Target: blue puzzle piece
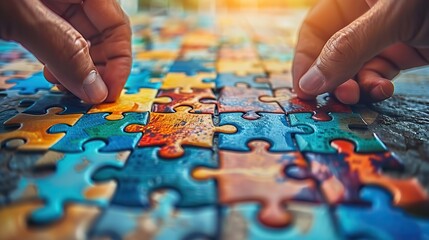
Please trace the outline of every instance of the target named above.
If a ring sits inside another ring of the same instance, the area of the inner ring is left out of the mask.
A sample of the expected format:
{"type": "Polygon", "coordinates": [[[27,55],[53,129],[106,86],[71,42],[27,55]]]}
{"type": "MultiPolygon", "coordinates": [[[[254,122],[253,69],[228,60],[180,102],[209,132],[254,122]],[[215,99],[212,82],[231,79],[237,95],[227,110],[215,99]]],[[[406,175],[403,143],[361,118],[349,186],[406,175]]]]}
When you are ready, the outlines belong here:
{"type": "Polygon", "coordinates": [[[429,235],[429,220],[415,218],[407,214],[400,209],[392,206],[392,196],[382,189],[375,187],[364,187],[361,191],[361,198],[366,200],[372,202],[372,206],[362,206],[342,205],[337,208],[335,213],[339,223],[347,239],[384,239],[388,240],[397,239],[428,239],[429,235]]]}
{"type": "Polygon", "coordinates": [[[53,86],[53,84],[49,83],[45,78],[43,74],[43,72],[38,72],[25,79],[10,79],[5,82],[8,83],[13,83],[17,84],[10,88],[10,90],[19,90],[20,95],[21,94],[35,94],[37,91],[42,90],[50,90],[53,86]]]}
{"type": "Polygon", "coordinates": [[[45,201],[45,205],[41,208],[34,211],[30,216],[30,221],[36,223],[48,223],[60,219],[64,213],[64,205],[68,202],[74,202],[92,204],[102,207],[108,206],[108,196],[90,200],[85,197],[85,191],[95,186],[91,179],[92,174],[98,169],[103,166],[122,167],[124,163],[118,159],[118,153],[101,153],[97,151],[106,144],[101,141],[92,141],[85,144],[85,151],[81,153],[65,154],[63,158],[57,161],[56,166],[56,171],[46,176],[38,177],[22,177],[19,183],[18,189],[12,195],[17,198],[24,196],[26,189],[30,186],[35,186],[38,197],[45,201]]]}
{"type": "Polygon", "coordinates": [[[157,81],[151,78],[151,72],[147,70],[142,70],[138,72],[131,72],[126,83],[124,88],[127,89],[127,94],[133,94],[138,93],[141,88],[145,88],[158,89],[160,88],[162,83],[161,81],[157,81]]]}
{"type": "Polygon", "coordinates": [[[48,131],[50,133],[55,133],[66,132],[65,136],[50,149],[63,152],[78,152],[83,150],[82,147],[85,142],[94,139],[100,139],[106,141],[107,145],[99,150],[103,152],[112,152],[117,151],[130,150],[134,148],[141,137],[141,133],[128,133],[123,131],[125,127],[130,124],[138,124],[145,125],[147,122],[149,112],[137,113],[130,112],[132,113],[125,113],[123,119],[117,120],[106,120],[105,117],[110,113],[102,113],[86,114],[81,117],[75,125],[71,126],[64,124],[57,124],[51,127],[48,131]]]}
{"type": "Polygon", "coordinates": [[[262,225],[257,218],[260,207],[256,204],[236,204],[225,208],[223,220],[223,227],[221,239],[239,239],[258,240],[262,239],[267,240],[285,240],[306,239],[311,240],[315,239],[328,240],[342,239],[340,236],[333,221],[328,207],[321,205],[313,205],[307,204],[296,210],[288,209],[294,217],[294,221],[293,225],[282,228],[272,228],[262,225]],[[298,220],[297,218],[302,218],[302,220],[298,220]]]}
{"type": "Polygon", "coordinates": [[[37,115],[46,114],[48,109],[52,107],[59,107],[65,109],[58,114],[76,114],[80,113],[85,114],[92,106],[92,105],[85,103],[75,96],[71,94],[57,93],[50,93],[43,95],[43,97],[34,102],[35,103],[28,108],[22,113],[33,114],[37,115]]]}
{"type": "Polygon", "coordinates": [[[256,83],[256,78],[263,78],[267,76],[261,75],[254,75],[238,76],[234,74],[226,73],[222,73],[224,74],[218,74],[216,80],[216,89],[219,89],[225,86],[228,86],[235,87],[237,83],[243,83],[247,85],[252,88],[269,89],[270,89],[270,87],[269,83],[257,82],[256,83]]]}
{"type": "Polygon", "coordinates": [[[158,156],[159,147],[136,148],[127,161],[127,163],[123,169],[113,168],[104,168],[94,174],[94,179],[98,181],[116,179],[118,183],[118,187],[112,201],[113,204],[125,206],[136,206],[145,208],[149,207],[149,196],[151,192],[158,189],[167,188],[178,191],[181,196],[181,198],[177,205],[180,207],[190,207],[213,204],[217,202],[216,187],[213,180],[203,181],[194,180],[190,175],[193,168],[198,166],[217,167],[217,161],[213,158],[211,150],[187,147],[184,156],[176,159],[164,159],[158,156]]]}
{"type": "Polygon", "coordinates": [[[219,133],[219,148],[221,149],[237,151],[250,151],[247,145],[251,140],[265,140],[271,144],[269,151],[279,152],[286,151],[293,151],[297,149],[292,140],[292,135],[299,133],[303,134],[312,133],[312,129],[309,127],[304,125],[290,126],[288,123],[284,114],[260,113],[261,118],[254,120],[247,120],[241,117],[243,113],[227,113],[223,114],[220,114],[220,126],[230,124],[235,126],[239,130],[234,134],[227,134],[219,133]]]}
{"type": "Polygon", "coordinates": [[[0,112],[6,110],[14,109],[18,111],[19,112],[23,111],[25,108],[31,105],[36,101],[42,97],[44,92],[38,92],[37,94],[29,95],[21,95],[20,96],[19,91],[15,90],[14,91],[9,90],[0,92],[0,112]]]}
{"type": "Polygon", "coordinates": [[[191,59],[192,60],[178,60],[174,62],[173,63],[170,68],[169,72],[175,72],[184,73],[187,75],[195,75],[202,72],[211,72],[209,73],[215,72],[215,71],[214,67],[208,65],[213,64],[213,63],[208,61],[191,59]]]}
{"type": "Polygon", "coordinates": [[[358,113],[329,113],[329,117],[333,118],[329,121],[317,121],[312,118],[313,113],[296,113],[288,115],[292,126],[295,125],[304,124],[314,129],[314,133],[305,135],[297,134],[295,137],[300,150],[301,151],[321,153],[336,153],[337,150],[330,145],[332,140],[339,139],[343,139],[351,141],[356,145],[356,152],[382,152],[386,151],[386,148],[382,142],[377,138],[375,134],[368,130],[367,126],[358,113]],[[353,130],[349,127],[357,128],[357,130],[353,130]]]}
{"type": "Polygon", "coordinates": [[[155,205],[150,209],[144,210],[137,208],[117,206],[114,205],[105,210],[103,214],[92,228],[90,236],[96,238],[109,237],[112,239],[125,239],[126,237],[135,236],[136,238],[165,239],[175,240],[176,239],[189,239],[192,237],[199,237],[202,239],[216,239],[218,224],[218,216],[219,212],[217,207],[198,207],[190,209],[177,209],[174,207],[180,198],[179,194],[173,191],[164,191],[156,195],[155,205]]]}

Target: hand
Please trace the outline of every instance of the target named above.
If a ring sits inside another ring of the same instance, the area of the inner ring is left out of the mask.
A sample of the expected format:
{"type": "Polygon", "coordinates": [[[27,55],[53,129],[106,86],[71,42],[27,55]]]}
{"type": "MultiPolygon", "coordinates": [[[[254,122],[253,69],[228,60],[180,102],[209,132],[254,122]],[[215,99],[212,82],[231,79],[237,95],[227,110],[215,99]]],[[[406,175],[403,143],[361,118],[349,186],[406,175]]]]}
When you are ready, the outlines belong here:
{"type": "Polygon", "coordinates": [[[392,96],[394,89],[391,80],[402,70],[429,64],[429,10],[429,0],[410,0],[406,1],[388,0],[321,0],[309,13],[301,29],[293,65],[294,87],[299,97],[305,99],[310,99],[323,92],[333,92],[340,101],[347,104],[353,104],[359,102],[372,102],[384,100],[392,96]]]}
{"type": "Polygon", "coordinates": [[[118,4],[116,0],[47,0],[40,1],[36,0],[21,0],[19,1],[0,1],[0,38],[8,40],[14,40],[20,43],[36,56],[44,65],[44,74],[47,79],[63,90],[68,90],[86,102],[95,104],[105,101],[113,101],[118,98],[129,74],[132,60],[131,49],[131,31],[128,19],[118,4]]]}

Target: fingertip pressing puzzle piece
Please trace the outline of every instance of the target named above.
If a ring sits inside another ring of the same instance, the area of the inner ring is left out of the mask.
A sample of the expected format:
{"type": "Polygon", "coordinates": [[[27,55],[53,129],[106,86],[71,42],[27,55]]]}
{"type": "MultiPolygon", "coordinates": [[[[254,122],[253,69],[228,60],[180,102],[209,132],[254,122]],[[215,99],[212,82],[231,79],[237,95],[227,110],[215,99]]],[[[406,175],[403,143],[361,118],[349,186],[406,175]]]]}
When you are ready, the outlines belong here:
{"type": "Polygon", "coordinates": [[[151,113],[149,122],[144,126],[136,124],[128,125],[125,129],[126,132],[137,133],[144,133],[137,146],[142,147],[163,145],[160,150],[160,156],[167,158],[181,157],[184,153],[182,146],[185,145],[200,146],[198,147],[208,148],[213,146],[213,137],[215,132],[230,133],[234,133],[237,129],[230,125],[215,127],[213,123],[212,116],[208,114],[195,114],[189,113],[190,107],[186,106],[182,106],[175,108],[176,112],[172,113],[151,113]]]}
{"type": "Polygon", "coordinates": [[[264,140],[271,143],[270,151],[278,152],[285,151],[293,151],[297,149],[292,140],[292,134],[308,134],[314,132],[311,128],[305,125],[290,126],[288,123],[284,114],[262,113],[260,118],[255,120],[249,120],[242,118],[242,113],[225,113],[220,115],[220,124],[221,126],[226,124],[235,126],[237,129],[237,133],[233,134],[219,134],[219,149],[241,151],[248,151],[247,143],[252,140],[264,140]],[[274,131],[271,129],[277,129],[274,131]]]}
{"type": "Polygon", "coordinates": [[[156,89],[141,89],[136,93],[132,94],[128,94],[123,91],[120,97],[117,101],[110,103],[103,103],[93,106],[87,113],[102,113],[107,112],[111,114],[105,117],[108,120],[118,120],[124,118],[123,114],[127,112],[147,112],[151,111],[153,103],[161,103],[166,104],[171,102],[171,99],[167,97],[156,97],[157,91],[156,89]]]}
{"type": "Polygon", "coordinates": [[[216,74],[208,73],[200,73],[196,75],[192,76],[188,76],[183,73],[168,73],[165,77],[162,84],[161,88],[162,90],[175,89],[179,88],[181,92],[188,93],[192,93],[192,88],[201,89],[215,89],[215,82],[216,74]]]}
{"type": "Polygon", "coordinates": [[[305,134],[307,135],[297,134],[295,137],[300,150],[304,151],[320,153],[334,153],[337,151],[330,146],[330,142],[335,139],[344,139],[352,141],[356,144],[356,152],[382,152],[386,151],[386,148],[376,135],[367,129],[367,126],[360,116],[359,114],[351,113],[329,113],[329,117],[333,118],[329,121],[317,121],[313,119],[311,113],[296,113],[288,115],[292,126],[299,124],[307,125],[315,131],[311,134],[305,134]]]}
{"type": "Polygon", "coordinates": [[[204,167],[198,167],[192,173],[194,178],[203,180],[213,178],[217,180],[218,185],[220,202],[226,204],[248,201],[256,201],[261,203],[261,210],[257,216],[265,225],[273,227],[283,227],[291,223],[292,217],[290,213],[284,210],[283,206],[290,200],[320,201],[321,198],[317,190],[316,184],[312,179],[301,180],[297,180],[289,178],[285,175],[285,168],[291,165],[296,165],[305,168],[307,163],[299,152],[279,153],[274,153],[268,152],[269,143],[265,142],[255,141],[248,144],[252,152],[245,153],[226,151],[220,151],[219,156],[220,164],[218,169],[212,169],[204,167]]]}
{"type": "Polygon", "coordinates": [[[33,115],[21,113],[3,123],[6,126],[19,126],[16,130],[2,133],[0,135],[0,142],[3,142],[14,139],[23,139],[26,143],[18,147],[19,150],[47,150],[64,136],[64,134],[51,134],[46,131],[53,125],[62,123],[72,125],[76,123],[83,114],[77,114],[57,115],[64,110],[61,108],[54,107],[48,109],[46,114],[40,115],[33,115]]]}
{"type": "Polygon", "coordinates": [[[225,86],[221,91],[219,95],[218,108],[219,113],[242,112],[244,113],[243,118],[250,120],[258,119],[260,117],[260,113],[264,112],[271,113],[284,113],[277,103],[269,103],[260,101],[260,96],[271,96],[271,91],[269,90],[251,88],[243,87],[231,87],[225,86]]]}
{"type": "Polygon", "coordinates": [[[173,89],[169,90],[159,90],[157,97],[162,98],[166,97],[172,100],[171,102],[165,103],[158,103],[154,104],[153,108],[153,112],[174,112],[176,107],[183,106],[189,106],[193,108],[188,112],[193,113],[214,114],[215,110],[216,103],[216,97],[211,89],[193,89],[191,93],[181,92],[180,89],[173,89]]]}
{"type": "Polygon", "coordinates": [[[141,135],[138,133],[130,133],[124,132],[124,127],[132,123],[145,125],[147,121],[149,112],[137,113],[130,112],[132,113],[125,113],[123,118],[119,120],[107,120],[106,117],[110,113],[101,113],[85,114],[73,126],[62,124],[53,125],[48,131],[50,133],[66,133],[64,137],[50,149],[62,152],[78,152],[83,151],[83,145],[86,141],[94,139],[101,139],[106,141],[106,146],[99,150],[103,152],[108,152],[128,150],[133,149],[141,135]]]}

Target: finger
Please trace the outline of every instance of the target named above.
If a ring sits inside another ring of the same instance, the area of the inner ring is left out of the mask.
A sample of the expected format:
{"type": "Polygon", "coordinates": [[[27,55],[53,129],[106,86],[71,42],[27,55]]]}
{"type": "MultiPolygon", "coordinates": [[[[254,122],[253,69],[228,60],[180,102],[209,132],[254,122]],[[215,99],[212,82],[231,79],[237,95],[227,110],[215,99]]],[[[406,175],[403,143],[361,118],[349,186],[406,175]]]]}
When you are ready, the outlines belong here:
{"type": "Polygon", "coordinates": [[[117,1],[113,0],[86,0],[83,4],[84,11],[89,19],[103,36],[103,51],[107,61],[103,77],[109,90],[109,93],[106,101],[115,101],[119,96],[130,72],[132,60],[131,49],[131,30],[128,18],[120,7],[117,1]]]}
{"type": "Polygon", "coordinates": [[[355,75],[364,63],[379,53],[384,48],[399,40],[398,35],[398,22],[388,16],[392,11],[392,4],[382,4],[386,2],[382,1],[375,4],[370,10],[353,22],[333,35],[324,46],[321,53],[313,65],[302,77],[299,81],[299,87],[306,93],[312,95],[316,95],[333,90],[348,79],[355,75]]]}
{"type": "Polygon", "coordinates": [[[308,70],[320,53],[327,40],[336,32],[368,10],[368,6],[363,1],[347,0],[336,1],[334,0],[323,0],[318,3],[309,13],[304,21],[300,31],[298,43],[295,50],[295,54],[292,71],[293,76],[294,88],[300,98],[314,98],[314,95],[304,93],[299,87],[299,80],[306,71],[308,70]]]}
{"type": "Polygon", "coordinates": [[[43,69],[43,73],[45,78],[51,83],[54,84],[59,84],[59,82],[55,77],[49,70],[46,66],[43,69]]]}
{"type": "Polygon", "coordinates": [[[15,35],[15,39],[23,45],[44,62],[52,74],[60,83],[74,94],[83,100],[89,103],[99,103],[105,100],[107,93],[107,88],[100,76],[97,72],[90,56],[87,43],[80,33],[76,31],[73,27],[38,1],[22,1],[21,4],[26,10],[16,23],[20,31],[15,35]]]}
{"type": "Polygon", "coordinates": [[[358,103],[360,96],[360,91],[358,83],[354,80],[353,79],[349,79],[349,80],[345,82],[339,86],[335,89],[334,93],[337,99],[341,102],[345,104],[354,104],[358,103]]]}

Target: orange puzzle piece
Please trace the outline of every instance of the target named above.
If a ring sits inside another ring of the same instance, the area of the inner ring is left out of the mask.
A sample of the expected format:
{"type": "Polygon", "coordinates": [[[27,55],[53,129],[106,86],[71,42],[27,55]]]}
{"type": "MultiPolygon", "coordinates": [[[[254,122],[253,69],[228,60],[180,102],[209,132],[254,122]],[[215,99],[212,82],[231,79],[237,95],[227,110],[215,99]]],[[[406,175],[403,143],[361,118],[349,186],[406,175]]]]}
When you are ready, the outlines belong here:
{"type": "Polygon", "coordinates": [[[64,136],[66,134],[64,133],[51,134],[46,131],[53,125],[62,123],[70,125],[74,125],[83,114],[75,114],[57,115],[64,109],[55,107],[47,110],[47,114],[41,115],[33,115],[21,113],[3,123],[6,126],[20,125],[18,129],[10,132],[0,133],[0,143],[14,139],[24,139],[26,143],[18,147],[19,150],[47,150],[64,136]]]}
{"type": "Polygon", "coordinates": [[[159,103],[166,104],[171,102],[171,99],[167,97],[156,97],[157,91],[156,89],[140,89],[138,93],[134,94],[126,94],[124,90],[120,97],[116,102],[110,103],[102,103],[94,106],[87,112],[90,113],[111,112],[112,113],[105,118],[108,120],[118,120],[123,118],[123,113],[128,112],[147,112],[151,111],[152,105],[154,103],[159,103]]]}
{"type": "Polygon", "coordinates": [[[126,132],[141,132],[143,135],[138,144],[139,147],[156,146],[164,145],[161,148],[159,153],[161,157],[168,158],[173,158],[182,156],[184,153],[183,145],[188,145],[209,148],[213,146],[213,137],[215,132],[232,133],[236,133],[236,128],[231,125],[226,125],[218,127],[214,126],[211,114],[195,114],[189,113],[190,107],[186,106],[180,106],[175,109],[176,113],[150,113],[150,119],[147,125],[142,125],[134,124],[128,125],[125,129],[126,132]]]}
{"type": "Polygon", "coordinates": [[[212,178],[216,178],[218,185],[220,202],[227,204],[238,203],[248,201],[255,201],[261,203],[262,206],[259,215],[261,222],[272,227],[282,227],[291,223],[291,214],[285,210],[284,206],[290,200],[320,201],[320,198],[315,181],[310,179],[300,180],[288,178],[285,173],[286,168],[292,166],[297,166],[300,168],[306,168],[307,164],[301,153],[297,152],[277,153],[272,153],[268,151],[269,145],[267,142],[259,141],[254,141],[249,143],[250,152],[219,151],[220,164],[219,169],[213,169],[202,167],[195,168],[191,175],[198,180],[204,180],[212,178]]]}

